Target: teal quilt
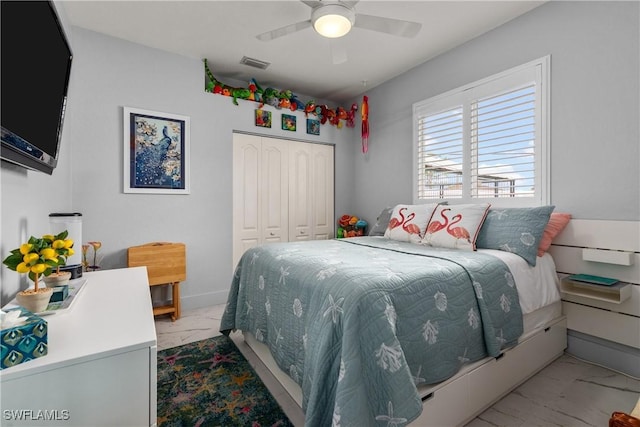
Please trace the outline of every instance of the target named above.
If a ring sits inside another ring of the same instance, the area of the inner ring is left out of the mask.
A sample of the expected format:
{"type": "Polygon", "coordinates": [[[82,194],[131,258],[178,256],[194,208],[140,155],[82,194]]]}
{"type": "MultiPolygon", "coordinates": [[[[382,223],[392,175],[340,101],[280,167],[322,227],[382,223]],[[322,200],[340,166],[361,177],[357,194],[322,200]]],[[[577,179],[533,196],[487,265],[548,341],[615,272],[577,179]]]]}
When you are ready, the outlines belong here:
{"type": "Polygon", "coordinates": [[[488,356],[498,356],[502,350],[515,344],[523,329],[522,316],[514,280],[508,268],[501,260],[485,253],[433,248],[376,237],[360,237],[347,239],[268,244],[247,250],[236,268],[220,330],[225,333],[237,329],[249,332],[268,346],[279,367],[302,387],[306,426],[357,426],[404,425],[417,418],[423,409],[417,389],[417,385],[437,383],[455,375],[462,365],[488,356]]]}

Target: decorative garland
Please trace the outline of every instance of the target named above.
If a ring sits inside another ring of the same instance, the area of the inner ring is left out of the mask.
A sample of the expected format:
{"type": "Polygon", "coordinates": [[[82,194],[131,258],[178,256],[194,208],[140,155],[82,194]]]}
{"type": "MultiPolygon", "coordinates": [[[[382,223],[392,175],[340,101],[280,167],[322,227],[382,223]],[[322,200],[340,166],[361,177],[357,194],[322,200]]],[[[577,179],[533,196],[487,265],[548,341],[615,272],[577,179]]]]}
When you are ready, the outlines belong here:
{"type": "Polygon", "coordinates": [[[332,109],[325,105],[317,105],[313,99],[304,104],[289,90],[280,91],[270,87],[263,90],[253,77],[246,88],[241,88],[229,86],[219,81],[212,73],[206,58],[203,59],[206,77],[205,91],[211,93],[232,97],[234,105],[238,105],[237,99],[249,100],[260,103],[259,109],[266,104],[278,109],[284,108],[293,111],[299,110],[304,111],[306,117],[310,114],[317,116],[321,124],[329,123],[341,129],[345,123],[347,127],[355,127],[355,114],[358,109],[358,105],[354,103],[349,110],[342,107],[332,109]]]}

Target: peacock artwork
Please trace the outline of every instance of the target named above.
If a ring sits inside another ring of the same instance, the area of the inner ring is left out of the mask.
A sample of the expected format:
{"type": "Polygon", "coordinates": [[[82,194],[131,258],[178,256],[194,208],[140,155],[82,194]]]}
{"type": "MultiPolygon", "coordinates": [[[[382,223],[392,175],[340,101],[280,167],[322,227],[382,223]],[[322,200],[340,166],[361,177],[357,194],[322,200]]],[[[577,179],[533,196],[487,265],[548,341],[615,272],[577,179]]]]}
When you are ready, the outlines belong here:
{"type": "Polygon", "coordinates": [[[187,182],[186,143],[188,132],[188,118],[180,116],[166,116],[138,110],[129,112],[129,137],[124,139],[129,143],[125,150],[129,155],[128,164],[124,167],[129,169],[128,190],[125,185],[125,192],[170,193],[177,192],[188,192],[187,182]]]}

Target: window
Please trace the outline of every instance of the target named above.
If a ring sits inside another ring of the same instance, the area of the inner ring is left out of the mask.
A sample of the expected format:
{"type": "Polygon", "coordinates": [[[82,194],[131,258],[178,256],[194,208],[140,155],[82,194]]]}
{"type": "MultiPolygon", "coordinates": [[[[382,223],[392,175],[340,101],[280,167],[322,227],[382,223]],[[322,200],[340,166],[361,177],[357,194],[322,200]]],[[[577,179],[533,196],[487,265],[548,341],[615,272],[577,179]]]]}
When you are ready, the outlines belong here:
{"type": "Polygon", "coordinates": [[[436,199],[453,200],[462,203],[488,202],[495,206],[531,206],[549,203],[548,113],[549,87],[548,80],[549,56],[415,104],[413,108],[414,124],[414,202],[418,203],[436,199]]]}

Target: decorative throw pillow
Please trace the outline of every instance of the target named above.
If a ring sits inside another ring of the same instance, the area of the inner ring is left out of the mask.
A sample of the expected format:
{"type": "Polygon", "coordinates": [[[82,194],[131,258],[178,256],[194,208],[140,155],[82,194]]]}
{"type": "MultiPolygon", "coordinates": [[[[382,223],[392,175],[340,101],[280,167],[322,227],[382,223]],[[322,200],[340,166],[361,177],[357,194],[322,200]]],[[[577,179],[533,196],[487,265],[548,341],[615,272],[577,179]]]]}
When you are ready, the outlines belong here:
{"type": "Polygon", "coordinates": [[[384,236],[386,230],[391,217],[393,211],[393,207],[385,207],[378,216],[376,222],[371,229],[368,236],[384,236]]]}
{"type": "Polygon", "coordinates": [[[420,205],[398,205],[394,207],[390,220],[384,235],[387,238],[400,241],[415,243],[419,243],[426,227],[430,220],[437,204],[422,204],[420,205]]]}
{"type": "Polygon", "coordinates": [[[435,247],[452,248],[471,250],[475,250],[478,233],[484,221],[491,204],[486,203],[484,204],[442,205],[437,207],[427,228],[421,243],[427,245],[435,247]]]}
{"type": "Polygon", "coordinates": [[[544,254],[549,248],[554,238],[564,229],[571,219],[572,215],[568,213],[559,213],[553,212],[544,230],[542,238],[538,247],[537,256],[543,256],[544,254]]]}
{"type": "Polygon", "coordinates": [[[531,266],[535,266],[538,247],[554,206],[543,206],[531,208],[518,208],[490,209],[477,241],[477,248],[495,249],[514,253],[525,259],[531,266]]]}

